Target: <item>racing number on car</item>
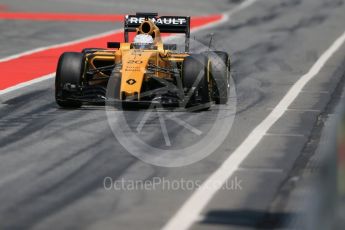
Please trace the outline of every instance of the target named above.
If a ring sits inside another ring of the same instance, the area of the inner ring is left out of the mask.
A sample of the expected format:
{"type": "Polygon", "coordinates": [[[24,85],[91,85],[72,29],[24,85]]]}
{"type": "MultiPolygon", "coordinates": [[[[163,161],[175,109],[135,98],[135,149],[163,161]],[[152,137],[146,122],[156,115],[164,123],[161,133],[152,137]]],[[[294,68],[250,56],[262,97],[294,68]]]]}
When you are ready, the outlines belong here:
{"type": "Polygon", "coordinates": [[[129,59],[128,64],[141,64],[144,62],[140,60],[130,60],[129,59]]]}

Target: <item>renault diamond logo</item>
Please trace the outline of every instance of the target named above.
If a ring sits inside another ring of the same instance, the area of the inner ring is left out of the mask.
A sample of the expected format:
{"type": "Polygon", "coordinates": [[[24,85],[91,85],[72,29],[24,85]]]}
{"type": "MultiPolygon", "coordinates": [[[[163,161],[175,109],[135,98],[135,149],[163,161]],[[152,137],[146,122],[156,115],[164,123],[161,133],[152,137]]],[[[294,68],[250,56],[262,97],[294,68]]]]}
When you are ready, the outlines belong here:
{"type": "Polygon", "coordinates": [[[126,84],[133,85],[136,83],[136,80],[132,79],[130,79],[126,81],[128,83],[126,84]]]}

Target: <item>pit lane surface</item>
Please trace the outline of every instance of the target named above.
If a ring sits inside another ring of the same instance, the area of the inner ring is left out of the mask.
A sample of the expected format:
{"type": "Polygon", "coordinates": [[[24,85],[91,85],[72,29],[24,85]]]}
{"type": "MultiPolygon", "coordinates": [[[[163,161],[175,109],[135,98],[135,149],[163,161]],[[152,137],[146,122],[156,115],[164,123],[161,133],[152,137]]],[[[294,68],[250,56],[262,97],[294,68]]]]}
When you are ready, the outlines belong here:
{"type": "MultiPolygon", "coordinates": [[[[231,132],[222,146],[213,154],[204,160],[192,165],[181,168],[164,168],[148,165],[131,156],[115,139],[110,130],[103,107],[86,107],[76,111],[58,109],[54,102],[52,81],[48,81],[2,96],[0,108],[0,153],[0,187],[0,223],[3,228],[36,229],[160,229],[194,191],[165,191],[158,189],[151,191],[106,191],[103,187],[103,179],[107,176],[139,180],[161,177],[171,180],[205,180],[236,148],[257,125],[265,118],[297,80],[309,70],[319,57],[344,31],[344,1],[304,0],[306,1],[260,1],[235,15],[225,24],[196,34],[198,39],[208,42],[210,32],[215,33],[215,46],[225,49],[233,55],[233,74],[236,84],[238,100],[237,115],[231,132]]],[[[330,60],[322,70],[305,88],[290,108],[274,126],[244,162],[234,176],[242,180],[242,190],[232,191],[219,191],[201,215],[201,222],[194,225],[192,229],[250,229],[261,226],[272,203],[304,148],[320,113],[325,109],[343,75],[345,50],[343,46],[330,60]]],[[[2,57],[42,46],[59,43],[121,27],[121,24],[101,23],[1,21],[2,47],[2,57]]],[[[63,11],[67,9],[72,12],[111,12],[128,13],[127,5],[102,2],[95,7],[95,1],[72,1],[69,6],[52,1],[51,5],[32,1],[28,4],[19,4],[15,1],[2,1],[10,10],[27,11],[63,11]]],[[[212,4],[205,1],[199,4],[188,2],[182,4],[192,6],[181,10],[181,1],[172,3],[158,3],[160,12],[174,14],[205,14],[222,12],[235,7],[238,3],[229,4],[221,1],[212,4]]],[[[139,11],[148,11],[147,6],[143,9],[139,2],[134,4],[139,11]]],[[[207,123],[203,118],[205,113],[195,115],[200,118],[200,124],[207,123]]],[[[190,139],[181,137],[187,144],[190,139]]]]}

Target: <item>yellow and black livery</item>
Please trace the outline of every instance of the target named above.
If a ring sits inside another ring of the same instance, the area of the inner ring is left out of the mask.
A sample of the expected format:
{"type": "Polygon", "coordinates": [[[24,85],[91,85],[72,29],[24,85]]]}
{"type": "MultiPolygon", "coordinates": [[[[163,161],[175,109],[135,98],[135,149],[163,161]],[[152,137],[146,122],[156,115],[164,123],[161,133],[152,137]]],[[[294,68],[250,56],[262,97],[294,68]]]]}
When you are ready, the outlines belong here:
{"type": "Polygon", "coordinates": [[[108,49],[94,48],[87,48],[80,52],[68,52],[61,55],[58,64],[55,83],[57,104],[62,107],[76,108],[88,103],[102,103],[109,101],[120,103],[149,104],[153,102],[159,103],[163,106],[178,106],[186,107],[196,105],[209,108],[213,101],[219,104],[226,104],[228,99],[230,74],[230,62],[228,54],[222,51],[211,51],[199,53],[190,53],[190,17],[174,16],[159,16],[155,13],[138,13],[134,15],[126,15],[124,21],[124,42],[108,42],[108,49]],[[163,44],[161,33],[185,33],[184,49],[177,51],[177,44],[163,44]],[[139,34],[144,34],[152,36],[154,42],[144,47],[138,47],[130,41],[130,33],[139,34]]]}

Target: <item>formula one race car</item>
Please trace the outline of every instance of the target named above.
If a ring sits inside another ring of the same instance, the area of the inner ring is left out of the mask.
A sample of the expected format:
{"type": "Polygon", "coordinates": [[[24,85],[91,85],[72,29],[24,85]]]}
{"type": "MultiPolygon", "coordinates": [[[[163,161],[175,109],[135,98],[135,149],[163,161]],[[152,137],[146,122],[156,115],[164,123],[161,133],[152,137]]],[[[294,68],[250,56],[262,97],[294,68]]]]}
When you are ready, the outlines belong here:
{"type": "Polygon", "coordinates": [[[125,42],[108,42],[108,49],[91,48],[85,49],[81,52],[67,52],[62,54],[58,63],[55,85],[56,91],[56,101],[59,106],[69,108],[77,108],[86,103],[100,103],[110,101],[125,103],[149,103],[156,102],[164,106],[178,106],[187,107],[197,105],[204,105],[206,109],[210,107],[212,101],[218,104],[226,104],[228,99],[230,74],[230,60],[227,52],[217,51],[209,51],[196,54],[189,53],[190,39],[190,17],[172,16],[159,16],[155,13],[139,13],[125,16],[124,28],[125,42]],[[177,52],[177,44],[163,44],[160,33],[185,33],[184,51],[177,52]],[[135,33],[134,42],[129,42],[129,32],[135,33]]]}

